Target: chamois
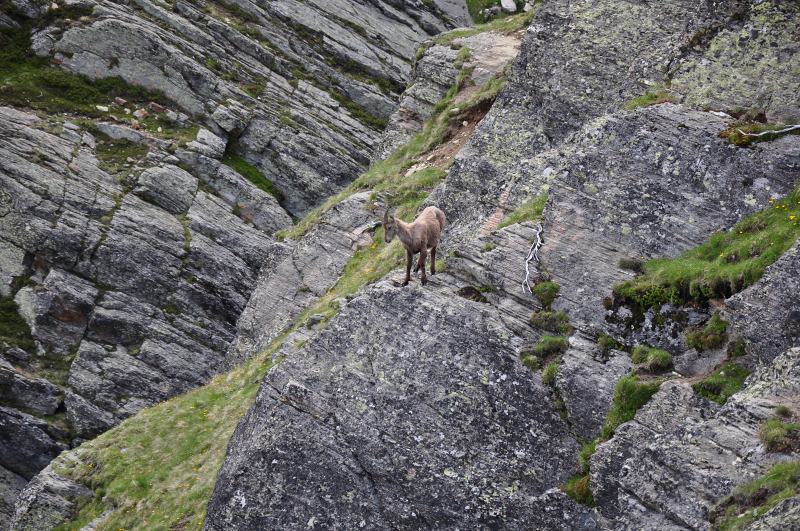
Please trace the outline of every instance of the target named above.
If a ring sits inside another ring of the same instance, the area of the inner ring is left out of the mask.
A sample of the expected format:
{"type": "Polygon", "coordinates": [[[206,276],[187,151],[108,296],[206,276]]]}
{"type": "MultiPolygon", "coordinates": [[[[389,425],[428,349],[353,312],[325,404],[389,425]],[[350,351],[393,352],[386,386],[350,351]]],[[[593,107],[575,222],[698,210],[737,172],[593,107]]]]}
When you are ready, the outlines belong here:
{"type": "Polygon", "coordinates": [[[424,209],[412,223],[407,223],[389,214],[388,208],[384,214],[383,223],[385,231],[385,242],[391,242],[396,235],[406,249],[407,260],[405,280],[402,285],[407,286],[411,278],[410,273],[414,254],[419,253],[419,260],[414,272],[421,270],[421,281],[424,286],[427,281],[425,266],[426,257],[429,249],[431,256],[431,275],[436,274],[436,251],[442,231],[446,222],[445,214],[437,207],[429,206],[424,209]]]}

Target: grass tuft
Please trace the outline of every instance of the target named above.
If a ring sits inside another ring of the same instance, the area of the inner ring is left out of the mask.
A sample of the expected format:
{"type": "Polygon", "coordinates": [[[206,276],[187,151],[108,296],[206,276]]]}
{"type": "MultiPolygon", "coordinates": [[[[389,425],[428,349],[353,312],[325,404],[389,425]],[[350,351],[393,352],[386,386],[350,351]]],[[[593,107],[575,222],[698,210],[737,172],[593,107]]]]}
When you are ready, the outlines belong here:
{"type": "Polygon", "coordinates": [[[800,129],[796,129],[782,133],[776,132],[787,128],[786,124],[767,124],[752,122],[751,123],[735,124],[720,133],[720,137],[727,139],[730,143],[741,147],[750,145],[754,143],[769,141],[790,134],[800,134],[800,129]],[[775,131],[775,133],[765,134],[761,136],[748,136],[748,134],[755,134],[768,132],[775,131]]]}
{"type": "Polygon", "coordinates": [[[642,368],[651,373],[660,372],[667,370],[672,366],[672,357],[669,352],[659,349],[643,345],[637,345],[633,350],[631,357],[634,363],[641,364],[642,368]]]}
{"type": "Polygon", "coordinates": [[[284,197],[282,193],[273,182],[266,178],[256,167],[249,163],[243,158],[236,154],[228,152],[223,157],[222,162],[234,170],[248,180],[248,181],[261,190],[273,196],[279,203],[283,203],[284,197]]]}
{"type": "Polygon", "coordinates": [[[636,413],[659,389],[661,382],[657,381],[651,382],[642,382],[634,375],[629,375],[622,378],[617,382],[611,408],[608,413],[600,434],[600,440],[607,440],[611,438],[616,430],[620,425],[633,419],[636,413]]]}
{"type": "Polygon", "coordinates": [[[499,224],[497,228],[500,229],[515,224],[521,223],[527,221],[536,221],[541,219],[548,197],[548,193],[542,193],[528,200],[506,216],[499,224]]]}
{"type": "Polygon", "coordinates": [[[702,304],[713,298],[725,298],[751,285],[761,277],[765,268],[776,261],[795,241],[800,234],[800,186],[781,200],[771,200],[769,208],[745,217],[729,231],[713,234],[706,243],[685,252],[679,257],[650,260],[644,264],[644,273],[614,287],[614,295],[620,302],[637,304],[644,308],[658,308],[661,304],[670,303],[678,305],[693,302],[702,304]]]}
{"type": "Polygon", "coordinates": [[[788,453],[800,449],[800,424],[797,423],[785,422],[777,418],[767,419],[760,429],[760,437],[767,451],[774,452],[784,452],[788,453]]]}
{"type": "Polygon", "coordinates": [[[565,312],[561,311],[557,312],[543,310],[532,313],[530,320],[532,326],[548,331],[565,335],[572,333],[572,327],[570,324],[569,319],[565,312]]]}
{"type": "Polygon", "coordinates": [[[542,306],[545,311],[550,311],[553,302],[557,296],[560,289],[560,286],[556,283],[552,281],[544,281],[535,285],[531,292],[538,298],[542,306]]]}
{"type": "Polygon", "coordinates": [[[728,323],[721,319],[716,312],[703,328],[690,329],[686,333],[687,346],[694,348],[699,352],[710,350],[721,347],[727,340],[727,329],[728,323]]]}
{"type": "Polygon", "coordinates": [[[693,388],[696,393],[717,403],[724,404],[728,398],[741,389],[745,380],[749,374],[748,370],[738,364],[730,362],[715,370],[703,380],[693,385],[693,388]]]}
{"type": "Polygon", "coordinates": [[[546,365],[542,372],[541,379],[544,384],[552,386],[554,382],[560,366],[562,359],[558,358],[553,360],[546,365]]]}
{"type": "Polygon", "coordinates": [[[624,104],[623,108],[630,111],[642,107],[646,107],[658,104],[675,102],[675,97],[662,89],[660,89],[655,91],[646,93],[643,95],[633,99],[624,104]]]}
{"type": "Polygon", "coordinates": [[[715,529],[722,531],[732,531],[744,529],[752,522],[760,517],[784,500],[796,496],[800,493],[800,461],[795,460],[776,464],[762,476],[752,481],[737,487],[732,494],[721,501],[711,512],[709,516],[714,525],[715,529]]]}

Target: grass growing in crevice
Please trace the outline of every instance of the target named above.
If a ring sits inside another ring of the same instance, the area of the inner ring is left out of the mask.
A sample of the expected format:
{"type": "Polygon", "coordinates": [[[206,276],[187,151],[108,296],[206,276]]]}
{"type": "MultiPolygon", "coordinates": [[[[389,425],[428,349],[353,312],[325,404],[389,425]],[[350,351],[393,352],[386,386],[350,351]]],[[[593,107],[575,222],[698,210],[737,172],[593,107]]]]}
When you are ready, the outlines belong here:
{"type": "MultiPolygon", "coordinates": [[[[23,108],[28,107],[54,113],[76,113],[94,117],[106,115],[95,107],[99,104],[106,105],[118,96],[132,102],[137,101],[144,102],[155,101],[166,104],[166,98],[161,94],[131,85],[117,76],[95,80],[68,72],[50,64],[50,57],[36,57],[31,51],[31,29],[37,29],[32,22],[25,22],[17,29],[0,29],[0,103],[23,108]]],[[[58,21],[55,17],[66,18],[77,18],[91,13],[91,9],[76,7],[63,7],[52,11],[34,23],[42,26],[58,21]]]]}
{"type": "Polygon", "coordinates": [[[650,106],[663,103],[675,102],[675,97],[663,89],[659,89],[651,92],[648,92],[625,103],[623,107],[626,110],[633,110],[637,108],[650,106]]]}
{"type": "Polygon", "coordinates": [[[556,312],[543,310],[532,313],[530,320],[532,326],[548,331],[565,335],[572,333],[572,327],[565,312],[561,311],[556,312]]]}
{"type": "Polygon", "coordinates": [[[30,353],[35,352],[35,344],[29,327],[26,321],[18,312],[18,307],[12,296],[0,297],[0,344],[4,343],[13,348],[19,348],[30,353]]]}
{"type": "Polygon", "coordinates": [[[444,45],[452,43],[454,40],[471,36],[488,31],[494,31],[500,33],[513,33],[527,27],[535,15],[536,9],[535,8],[526,13],[520,13],[498,18],[487,23],[478,24],[470,28],[460,28],[440,35],[435,38],[435,43],[444,45]]]}
{"type": "Polygon", "coordinates": [[[231,152],[226,152],[223,157],[222,162],[234,170],[259,189],[271,195],[281,204],[284,199],[282,192],[277,188],[275,184],[263,175],[256,167],[249,163],[243,157],[231,152]]]}
{"type": "Polygon", "coordinates": [[[553,302],[557,296],[561,286],[554,282],[548,280],[537,283],[532,289],[533,295],[537,297],[545,311],[551,311],[551,307],[553,302]]]}
{"type": "Polygon", "coordinates": [[[444,176],[444,168],[429,168],[406,178],[405,173],[427,153],[442,143],[447,132],[452,117],[466,110],[494,100],[505,84],[505,78],[495,78],[486,83],[469,101],[455,105],[454,100],[466,79],[469,72],[462,71],[454,84],[435,108],[435,113],[424,125],[422,131],[382,161],[377,162],[342,191],[329,198],[320,206],[310,212],[293,227],[278,232],[277,237],[282,238],[299,239],[318,223],[323,214],[353,194],[364,190],[384,191],[388,197],[390,206],[398,207],[398,215],[401,217],[412,214],[407,208],[401,209],[404,199],[413,194],[420,198],[428,193],[444,176]]]}
{"type": "Polygon", "coordinates": [[[733,493],[721,501],[711,512],[709,517],[715,529],[721,531],[733,531],[746,528],[750,523],[759,518],[782,501],[800,494],[800,461],[795,460],[776,464],[762,476],[745,484],[738,486],[733,493]]]}
{"type": "Polygon", "coordinates": [[[144,158],[149,151],[149,145],[137,143],[126,139],[121,139],[115,140],[103,134],[96,131],[95,133],[97,140],[95,153],[99,163],[99,167],[108,172],[114,174],[121,172],[129,165],[134,164],[144,158]],[[129,158],[134,162],[128,162],[129,158]]]}
{"type": "Polygon", "coordinates": [[[761,426],[760,433],[760,437],[767,451],[774,452],[783,452],[787,453],[800,450],[800,423],[792,422],[788,422],[779,418],[770,418],[761,426]]]}
{"type": "Polygon", "coordinates": [[[742,388],[745,380],[749,374],[748,370],[737,363],[729,362],[718,368],[709,375],[703,380],[697,383],[692,386],[696,393],[720,404],[724,404],[727,399],[742,388]]]}
{"type": "Polygon", "coordinates": [[[637,376],[632,374],[623,377],[617,382],[611,407],[607,415],[599,436],[593,440],[584,442],[578,457],[579,472],[565,484],[561,486],[561,490],[580,503],[590,506],[594,506],[594,501],[589,483],[590,459],[595,452],[598,444],[610,439],[620,425],[633,419],[637,411],[646,404],[659,388],[662,382],[658,381],[641,382],[637,376]]]}
{"type": "Polygon", "coordinates": [[[643,265],[644,273],[614,287],[614,295],[618,301],[637,305],[643,308],[657,308],[664,303],[681,304],[692,302],[704,304],[710,299],[727,297],[751,285],[761,278],[765,268],[776,261],[795,241],[800,234],[800,187],[796,187],[794,191],[782,199],[772,200],[770,206],[761,211],[745,217],[729,231],[713,234],[706,243],[685,252],[680,257],[649,260],[643,265]]]}
{"type": "Polygon", "coordinates": [[[652,373],[662,372],[672,367],[672,357],[669,352],[644,345],[637,345],[633,350],[631,356],[633,362],[639,365],[642,370],[652,373]]]}
{"type": "Polygon", "coordinates": [[[790,131],[782,132],[777,132],[788,128],[787,124],[768,124],[753,122],[735,124],[721,132],[719,136],[726,139],[732,144],[739,146],[748,146],[754,143],[769,141],[789,134],[800,135],[800,129],[794,129],[790,131]],[[749,136],[760,133],[768,133],[761,136],[749,136]]]}
{"type": "Polygon", "coordinates": [[[506,216],[499,224],[497,228],[500,229],[515,224],[521,223],[527,221],[537,221],[541,219],[548,197],[548,193],[542,193],[528,200],[506,216]]]}
{"type": "Polygon", "coordinates": [[[74,519],[58,528],[63,530],[80,528],[110,508],[110,513],[104,518],[102,526],[108,529],[182,529],[199,528],[205,516],[205,508],[224,457],[229,439],[239,421],[253,402],[264,375],[274,364],[272,357],[286,338],[281,335],[268,349],[226,374],[217,376],[204,386],[144,410],[79,448],[80,461],[57,458],[53,464],[60,473],[85,484],[93,490],[94,496],[88,500],[78,500],[79,509],[74,519]]]}
{"type": "Polygon", "coordinates": [[[728,323],[720,318],[716,312],[704,327],[691,329],[686,331],[686,341],[688,346],[694,348],[699,352],[710,350],[723,346],[727,340],[727,329],[728,323]]]}
{"type": "Polygon", "coordinates": [[[611,336],[605,333],[601,333],[597,338],[597,344],[600,348],[603,355],[607,355],[610,350],[623,350],[624,346],[619,343],[611,336]]]}

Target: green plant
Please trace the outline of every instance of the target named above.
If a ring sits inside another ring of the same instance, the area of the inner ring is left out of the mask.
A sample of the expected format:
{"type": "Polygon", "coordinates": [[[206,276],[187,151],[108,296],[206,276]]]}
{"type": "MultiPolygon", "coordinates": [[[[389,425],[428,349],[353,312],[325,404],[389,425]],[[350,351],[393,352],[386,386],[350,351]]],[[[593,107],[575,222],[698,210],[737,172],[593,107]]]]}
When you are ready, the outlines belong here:
{"type": "Polygon", "coordinates": [[[732,359],[744,356],[746,353],[746,345],[745,341],[741,339],[738,339],[730,342],[727,348],[727,355],[729,359],[732,359]]]}
{"type": "Polygon", "coordinates": [[[568,343],[565,337],[561,336],[543,335],[533,347],[532,352],[541,358],[546,358],[558,354],[564,353],[568,348],[568,343]]]}
{"type": "Polygon", "coordinates": [[[560,287],[557,283],[548,280],[539,283],[534,286],[532,290],[533,294],[538,298],[544,310],[550,311],[552,303],[557,296],[560,289],[560,287]]]}
{"type": "Polygon", "coordinates": [[[489,252],[495,249],[495,245],[494,245],[490,243],[485,243],[481,249],[481,252],[489,252]]]}
{"type": "Polygon", "coordinates": [[[572,330],[568,317],[564,311],[555,312],[542,310],[532,314],[530,319],[532,326],[545,330],[565,335],[571,334],[572,330]]]}
{"type": "Polygon", "coordinates": [[[663,350],[643,345],[637,345],[632,352],[632,359],[634,363],[641,364],[646,371],[653,372],[659,372],[669,369],[672,365],[672,356],[667,352],[663,350]]]}
{"type": "Polygon", "coordinates": [[[643,272],[643,266],[644,262],[642,260],[633,258],[623,258],[619,260],[618,265],[621,269],[632,271],[638,274],[643,272]]]}
{"type": "Polygon", "coordinates": [[[784,405],[779,405],[775,407],[775,414],[781,417],[787,418],[791,418],[793,415],[792,411],[786,406],[784,405]]]}
{"type": "Polygon", "coordinates": [[[657,90],[652,92],[648,92],[627,102],[623,107],[627,110],[633,110],[640,107],[645,107],[668,102],[674,102],[675,100],[674,96],[662,89],[657,90]]]}
{"type": "Polygon", "coordinates": [[[760,437],[767,450],[773,452],[791,452],[800,448],[800,424],[785,422],[777,418],[767,419],[760,429],[760,437]]]}
{"type": "Polygon", "coordinates": [[[717,348],[723,345],[727,339],[727,323],[719,317],[716,312],[703,328],[691,329],[686,332],[686,344],[700,352],[717,348]]]}
{"type": "Polygon", "coordinates": [[[638,305],[644,308],[657,307],[664,303],[681,304],[690,302],[705,303],[712,298],[726,298],[752,284],[760,278],[765,268],[777,260],[794,242],[800,234],[800,185],[783,199],[771,200],[769,206],[761,211],[745,217],[729,231],[713,234],[706,243],[685,252],[679,257],[650,260],[643,265],[644,273],[614,287],[614,295],[619,301],[638,305]]]}
{"type": "Polygon", "coordinates": [[[573,477],[560,487],[563,492],[579,503],[591,507],[595,507],[595,502],[590,487],[590,479],[588,474],[578,475],[573,477]]]}
{"type": "Polygon", "coordinates": [[[35,344],[29,327],[26,321],[19,315],[17,304],[11,296],[0,297],[0,343],[6,343],[11,347],[15,347],[30,352],[35,352],[35,344]]]}
{"type": "Polygon", "coordinates": [[[118,173],[126,168],[130,164],[128,160],[139,161],[149,152],[149,145],[137,143],[126,139],[114,140],[99,132],[94,132],[97,139],[95,153],[99,162],[99,166],[110,173],[118,173]]]}
{"type": "Polygon", "coordinates": [[[542,372],[541,378],[543,383],[546,385],[552,385],[554,381],[561,363],[561,359],[557,357],[557,359],[550,361],[545,367],[542,372]]]}
{"type": "Polygon", "coordinates": [[[788,128],[786,124],[767,124],[752,122],[749,123],[741,123],[732,125],[731,127],[721,132],[719,136],[726,139],[732,144],[739,146],[748,146],[753,143],[768,141],[790,134],[800,134],[800,129],[796,129],[789,131],[779,132],[788,128]],[[759,134],[766,133],[759,136],[750,136],[759,134]]]}
{"type": "Polygon", "coordinates": [[[730,362],[717,369],[700,382],[693,385],[693,388],[696,393],[720,404],[724,404],[728,398],[741,389],[745,380],[749,374],[748,370],[738,364],[730,362]]]}
{"type": "Polygon", "coordinates": [[[532,371],[538,371],[541,367],[541,359],[536,355],[530,352],[524,352],[526,351],[520,353],[520,358],[522,362],[526,367],[532,371]]]}
{"type": "Polygon", "coordinates": [[[609,335],[605,333],[601,333],[597,339],[597,343],[600,348],[603,355],[606,355],[611,349],[618,350],[622,348],[622,347],[614,338],[609,335]]]}
{"type": "Polygon", "coordinates": [[[800,461],[795,460],[776,464],[761,477],[737,487],[732,494],[723,499],[711,512],[709,516],[714,525],[715,529],[722,531],[731,531],[743,529],[784,500],[798,495],[800,491],[800,461]]]}
{"type": "MultiPolygon", "coordinates": [[[[441,44],[448,44],[457,39],[467,37],[488,31],[492,31],[500,33],[512,33],[527,27],[535,14],[536,9],[533,9],[528,12],[499,18],[483,24],[478,24],[470,28],[460,28],[440,35],[436,37],[436,43],[441,44]]],[[[493,0],[467,0],[475,3],[476,7],[479,3],[493,0]]]]}
{"type": "Polygon", "coordinates": [[[618,426],[633,419],[637,411],[658,391],[661,382],[641,382],[635,374],[622,377],[617,383],[611,407],[608,413],[600,434],[600,440],[607,440],[611,438],[618,426]]]}
{"type": "Polygon", "coordinates": [[[236,171],[259,189],[271,195],[280,203],[284,200],[284,196],[274,183],[268,179],[254,166],[240,156],[230,152],[226,152],[222,160],[222,162],[236,171]]]}
{"type": "Polygon", "coordinates": [[[531,198],[523,203],[509,214],[499,223],[497,228],[500,229],[515,224],[521,223],[527,221],[536,221],[541,219],[548,197],[548,193],[542,193],[531,198]]]}

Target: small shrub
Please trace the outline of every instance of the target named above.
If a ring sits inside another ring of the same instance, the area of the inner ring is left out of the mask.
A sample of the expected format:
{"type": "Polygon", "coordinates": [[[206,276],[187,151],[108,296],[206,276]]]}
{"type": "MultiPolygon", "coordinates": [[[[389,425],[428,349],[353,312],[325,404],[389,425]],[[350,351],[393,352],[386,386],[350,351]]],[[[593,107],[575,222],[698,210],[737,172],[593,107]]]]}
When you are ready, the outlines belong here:
{"type": "Polygon", "coordinates": [[[554,382],[561,362],[560,358],[552,361],[547,364],[542,372],[542,377],[541,375],[542,382],[546,385],[552,385],[554,382]]]}
{"type": "Polygon", "coordinates": [[[541,367],[541,359],[537,356],[529,352],[523,352],[520,356],[521,361],[526,367],[532,371],[538,371],[541,367]]]}
{"type": "Polygon", "coordinates": [[[779,405],[775,407],[775,414],[782,417],[786,418],[790,418],[793,416],[792,412],[787,406],[783,405],[779,405]]]}
{"type": "Polygon", "coordinates": [[[771,452],[784,452],[788,453],[800,448],[800,424],[796,423],[788,423],[776,418],[773,418],[766,421],[762,426],[760,430],[760,437],[766,449],[771,452]]]}
{"type": "Polygon", "coordinates": [[[531,315],[531,324],[535,327],[552,332],[567,335],[572,331],[568,316],[562,311],[556,312],[541,310],[543,311],[535,312],[531,315]]]}
{"type": "Polygon", "coordinates": [[[746,353],[746,345],[744,341],[738,338],[737,340],[730,342],[727,349],[727,355],[729,359],[732,359],[744,356],[746,353]]]}
{"type": "Polygon", "coordinates": [[[749,374],[749,371],[740,365],[731,362],[724,365],[716,370],[700,382],[693,385],[693,388],[696,393],[720,404],[724,404],[728,398],[741,389],[745,380],[749,374]]]}
{"type": "Polygon", "coordinates": [[[692,329],[686,332],[686,337],[687,345],[694,348],[700,352],[717,348],[723,345],[727,339],[726,331],[728,323],[724,321],[715,313],[709,321],[703,328],[697,329],[692,329]]]}
{"type": "Polygon", "coordinates": [[[661,382],[640,382],[636,375],[629,375],[620,379],[616,386],[611,408],[608,413],[600,435],[601,440],[607,440],[611,438],[618,426],[633,419],[637,411],[658,391],[661,382]]]}
{"type": "Polygon", "coordinates": [[[566,352],[569,343],[565,337],[561,336],[543,335],[537,342],[531,352],[543,359],[566,352]]]}
{"type": "Polygon", "coordinates": [[[632,359],[634,363],[641,364],[646,371],[650,372],[659,372],[669,369],[672,365],[672,357],[667,351],[642,345],[637,345],[632,352],[632,359]]]}
{"type": "Polygon", "coordinates": [[[550,311],[552,303],[555,299],[561,287],[557,283],[550,281],[544,281],[535,285],[531,292],[538,298],[544,310],[550,311]]]}

